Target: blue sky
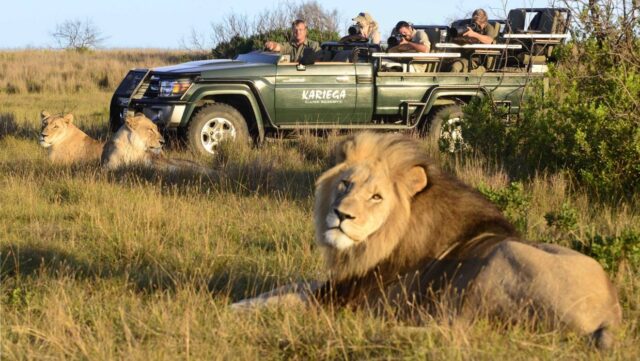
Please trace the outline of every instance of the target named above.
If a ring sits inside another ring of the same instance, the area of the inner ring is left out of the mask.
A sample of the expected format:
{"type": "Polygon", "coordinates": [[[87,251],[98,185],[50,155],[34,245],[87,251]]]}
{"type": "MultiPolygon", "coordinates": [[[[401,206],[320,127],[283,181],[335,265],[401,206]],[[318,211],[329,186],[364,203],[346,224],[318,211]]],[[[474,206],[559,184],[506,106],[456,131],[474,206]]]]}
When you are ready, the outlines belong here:
{"type": "MultiPolygon", "coordinates": [[[[250,17],[268,8],[277,6],[278,2],[270,0],[232,0],[228,1],[180,0],[111,0],[107,1],[93,0],[3,0],[0,22],[0,48],[50,47],[56,44],[50,35],[56,24],[75,19],[92,21],[106,38],[103,47],[130,48],[179,48],[183,39],[188,39],[192,29],[204,35],[210,34],[210,24],[231,13],[241,14],[250,17]]],[[[504,17],[504,2],[510,8],[519,7],[546,6],[550,0],[457,0],[441,1],[425,0],[401,2],[372,0],[368,1],[318,0],[327,9],[337,9],[345,24],[360,11],[369,11],[380,24],[382,35],[388,34],[390,28],[400,19],[422,24],[442,24],[473,11],[476,7],[483,7],[493,16],[504,17]]]]}

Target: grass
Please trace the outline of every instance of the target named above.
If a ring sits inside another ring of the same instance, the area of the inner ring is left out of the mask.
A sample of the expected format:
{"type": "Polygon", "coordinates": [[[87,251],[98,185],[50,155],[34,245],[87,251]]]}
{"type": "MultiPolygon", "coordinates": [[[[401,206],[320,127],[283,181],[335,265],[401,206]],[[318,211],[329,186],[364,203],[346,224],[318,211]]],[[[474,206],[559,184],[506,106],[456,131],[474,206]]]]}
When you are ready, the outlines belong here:
{"type": "MultiPolygon", "coordinates": [[[[429,359],[484,360],[507,359],[640,359],[640,286],[636,267],[621,267],[613,274],[624,309],[624,325],[617,331],[618,345],[610,354],[595,354],[579,336],[525,325],[497,325],[486,320],[469,326],[428,318],[421,327],[359,311],[324,309],[272,309],[255,312],[232,312],[228,303],[294,280],[325,278],[322,265],[313,242],[312,208],[314,179],[324,169],[335,135],[322,140],[305,134],[294,140],[273,140],[261,148],[234,152],[228,148],[212,163],[223,175],[215,179],[187,174],[167,175],[134,168],[116,172],[102,171],[97,164],[51,166],[36,139],[40,109],[73,108],[80,127],[93,129],[93,135],[106,139],[109,92],[97,89],[68,96],[48,93],[1,94],[0,159],[0,355],[4,360],[58,359],[196,360],[207,359],[429,359]]],[[[525,217],[521,231],[526,237],[569,245],[569,240],[587,243],[593,235],[618,236],[626,231],[640,232],[640,213],[637,203],[605,204],[592,202],[581,190],[572,189],[563,175],[542,174],[522,184],[522,191],[514,190],[512,196],[526,200],[522,209],[514,207],[513,217],[525,217]],[[575,224],[570,227],[550,226],[544,216],[568,206],[575,211],[575,224]]],[[[475,157],[460,159],[439,159],[443,166],[471,184],[497,194],[510,190],[511,178],[496,162],[475,157]]],[[[175,149],[170,153],[187,159],[192,155],[175,149]]]]}

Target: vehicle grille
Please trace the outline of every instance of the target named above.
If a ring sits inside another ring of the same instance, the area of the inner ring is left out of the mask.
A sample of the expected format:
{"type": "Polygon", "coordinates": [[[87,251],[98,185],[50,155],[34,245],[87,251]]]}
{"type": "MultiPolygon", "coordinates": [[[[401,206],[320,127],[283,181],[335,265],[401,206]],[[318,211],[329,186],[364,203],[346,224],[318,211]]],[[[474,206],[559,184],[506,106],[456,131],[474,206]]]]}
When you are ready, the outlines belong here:
{"type": "Polygon", "coordinates": [[[139,87],[135,94],[132,95],[132,98],[135,99],[140,99],[144,96],[146,92],[149,87],[149,83],[146,79],[139,87]]]}
{"type": "Polygon", "coordinates": [[[161,79],[157,76],[151,76],[150,79],[149,83],[147,85],[147,89],[145,89],[144,97],[147,98],[157,98],[160,90],[160,81],[161,79]]]}

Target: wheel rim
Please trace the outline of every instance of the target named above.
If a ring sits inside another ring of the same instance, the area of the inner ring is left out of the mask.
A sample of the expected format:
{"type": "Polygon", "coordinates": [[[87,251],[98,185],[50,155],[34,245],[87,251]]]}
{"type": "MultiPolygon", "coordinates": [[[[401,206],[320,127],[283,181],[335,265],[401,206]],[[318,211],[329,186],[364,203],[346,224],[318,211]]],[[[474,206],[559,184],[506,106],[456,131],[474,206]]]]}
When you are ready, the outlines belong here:
{"type": "Polygon", "coordinates": [[[236,140],[236,129],[230,121],[224,118],[217,117],[211,119],[205,123],[201,130],[200,140],[202,145],[207,152],[214,154],[216,149],[221,142],[228,140],[236,140]]]}
{"type": "Polygon", "coordinates": [[[450,153],[454,153],[458,151],[462,150],[466,148],[462,132],[462,126],[463,118],[458,116],[459,117],[452,117],[444,121],[441,127],[439,141],[441,149],[446,151],[450,153]]]}

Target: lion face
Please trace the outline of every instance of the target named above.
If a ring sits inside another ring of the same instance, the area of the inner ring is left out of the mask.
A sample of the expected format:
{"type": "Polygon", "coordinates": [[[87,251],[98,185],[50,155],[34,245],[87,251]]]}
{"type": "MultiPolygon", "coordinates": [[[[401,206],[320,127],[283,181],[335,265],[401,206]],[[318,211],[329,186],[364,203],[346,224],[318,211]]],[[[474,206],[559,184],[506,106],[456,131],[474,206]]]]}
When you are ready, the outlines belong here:
{"type": "Polygon", "coordinates": [[[130,130],[129,138],[130,142],[138,148],[155,153],[160,153],[165,140],[158,129],[157,125],[144,115],[135,115],[137,116],[127,118],[125,122],[126,127],[130,130]]]}
{"type": "Polygon", "coordinates": [[[339,250],[346,249],[360,242],[366,241],[368,237],[380,229],[388,218],[390,213],[397,205],[397,198],[394,194],[393,183],[387,174],[379,169],[380,164],[363,164],[347,168],[339,173],[333,180],[330,209],[327,213],[325,219],[326,231],[323,236],[323,242],[339,250]]]}
{"type": "Polygon", "coordinates": [[[59,143],[69,134],[69,130],[73,123],[73,114],[68,114],[64,116],[56,115],[51,115],[44,110],[41,114],[42,128],[39,137],[39,144],[44,147],[47,148],[59,143]]]}
{"type": "Polygon", "coordinates": [[[393,247],[393,239],[398,239],[402,234],[393,235],[394,232],[402,233],[402,221],[409,218],[412,197],[426,186],[426,172],[422,166],[414,164],[402,165],[395,162],[392,155],[388,158],[377,156],[371,153],[371,148],[375,148],[380,139],[396,139],[392,137],[381,138],[377,134],[363,133],[346,142],[342,147],[344,152],[342,161],[319,178],[316,184],[316,238],[319,245],[340,252],[344,251],[359,245],[373,242],[383,242],[387,246],[393,247]]]}

